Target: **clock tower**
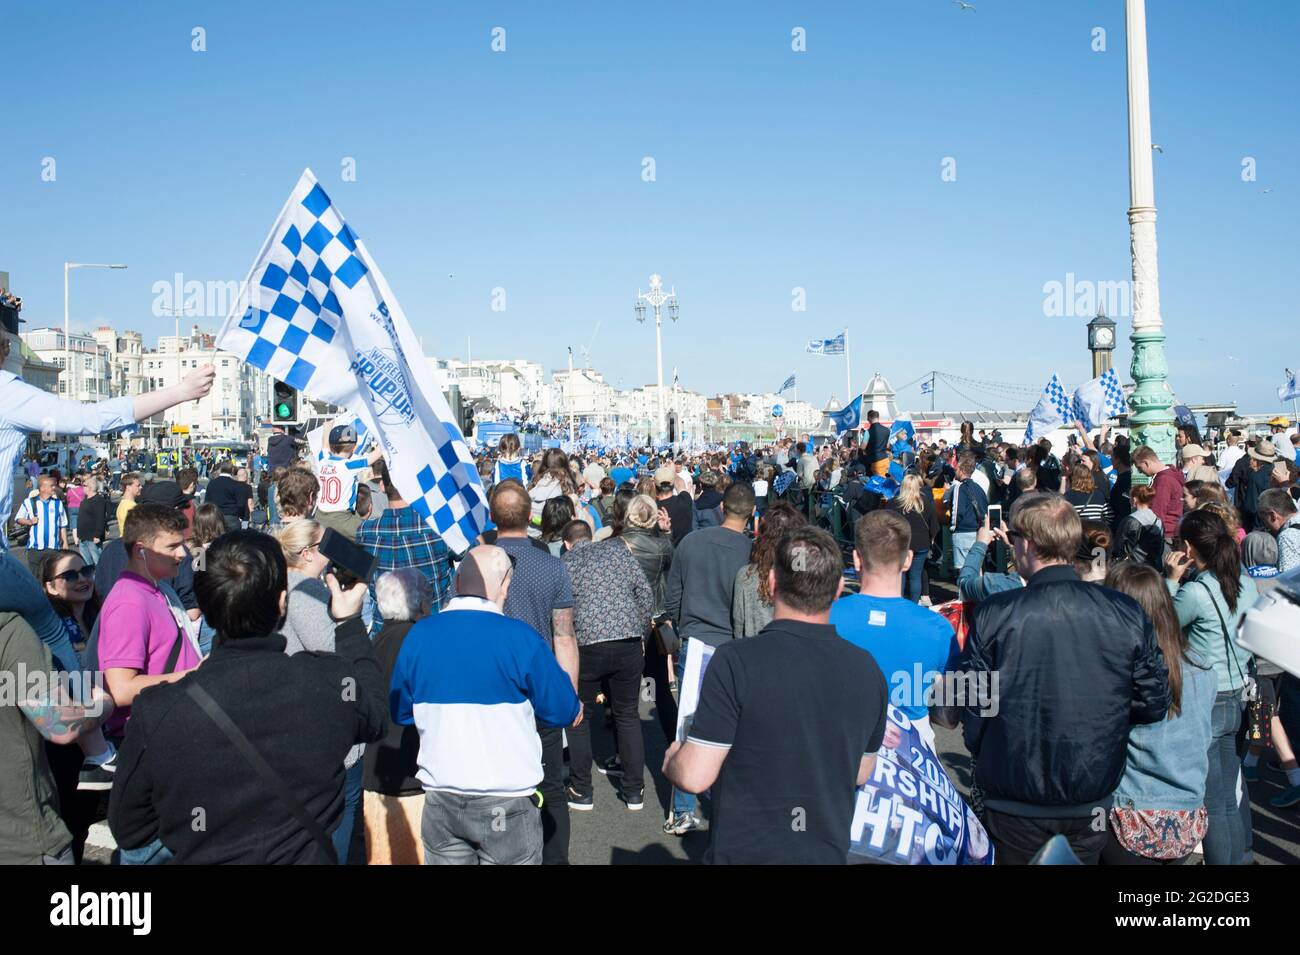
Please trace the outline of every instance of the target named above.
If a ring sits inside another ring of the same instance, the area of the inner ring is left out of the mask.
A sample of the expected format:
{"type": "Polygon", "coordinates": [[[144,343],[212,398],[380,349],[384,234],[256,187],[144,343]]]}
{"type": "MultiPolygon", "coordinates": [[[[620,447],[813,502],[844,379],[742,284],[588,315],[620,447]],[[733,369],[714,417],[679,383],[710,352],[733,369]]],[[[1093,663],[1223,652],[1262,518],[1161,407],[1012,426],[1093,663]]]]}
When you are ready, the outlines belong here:
{"type": "Polygon", "coordinates": [[[1115,335],[1116,323],[1107,318],[1103,308],[1099,308],[1097,316],[1088,324],[1088,347],[1092,354],[1092,378],[1099,377],[1112,367],[1112,357],[1115,344],[1115,335]]]}

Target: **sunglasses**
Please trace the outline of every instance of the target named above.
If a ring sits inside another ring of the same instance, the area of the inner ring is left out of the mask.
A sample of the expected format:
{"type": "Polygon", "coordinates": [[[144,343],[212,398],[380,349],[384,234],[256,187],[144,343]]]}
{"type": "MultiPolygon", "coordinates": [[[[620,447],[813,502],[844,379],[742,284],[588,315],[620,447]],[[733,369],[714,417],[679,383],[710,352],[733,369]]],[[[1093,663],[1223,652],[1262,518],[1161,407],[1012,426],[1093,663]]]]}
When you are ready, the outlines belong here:
{"type": "Polygon", "coordinates": [[[75,583],[79,578],[86,579],[93,579],[95,571],[95,564],[83,566],[81,570],[69,570],[55,575],[50,579],[55,580],[61,580],[69,584],[75,583]]]}

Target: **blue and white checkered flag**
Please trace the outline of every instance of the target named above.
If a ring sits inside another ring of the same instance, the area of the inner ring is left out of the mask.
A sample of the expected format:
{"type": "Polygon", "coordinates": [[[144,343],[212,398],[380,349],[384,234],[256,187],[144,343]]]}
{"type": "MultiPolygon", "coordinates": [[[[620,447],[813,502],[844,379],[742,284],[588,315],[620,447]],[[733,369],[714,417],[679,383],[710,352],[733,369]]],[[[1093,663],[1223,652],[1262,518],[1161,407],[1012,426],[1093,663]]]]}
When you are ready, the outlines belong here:
{"type": "Polygon", "coordinates": [[[346,408],[363,422],[383,451],[398,491],[455,552],[464,552],[490,524],[486,499],[471,453],[442,394],[431,385],[420,346],[390,288],[365,247],[308,169],[303,173],[256,258],[240,296],[217,337],[217,345],[309,395],[346,408]]]}
{"type": "Polygon", "coordinates": [[[1072,402],[1059,380],[1058,376],[1054,373],[1045,388],[1037,404],[1031,413],[1024,441],[1030,442],[1051,432],[1062,426],[1073,414],[1072,402]]]}
{"type": "Polygon", "coordinates": [[[1125,413],[1126,409],[1123,393],[1116,374],[1113,369],[1108,369],[1105,374],[1082,385],[1075,391],[1072,408],[1072,420],[1083,422],[1086,429],[1091,430],[1105,424],[1107,420],[1125,413]]]}
{"type": "Polygon", "coordinates": [[[1118,417],[1127,413],[1128,407],[1117,375],[1114,369],[1110,368],[1100,377],[1105,396],[1106,411],[1109,417],[1118,417]]]}

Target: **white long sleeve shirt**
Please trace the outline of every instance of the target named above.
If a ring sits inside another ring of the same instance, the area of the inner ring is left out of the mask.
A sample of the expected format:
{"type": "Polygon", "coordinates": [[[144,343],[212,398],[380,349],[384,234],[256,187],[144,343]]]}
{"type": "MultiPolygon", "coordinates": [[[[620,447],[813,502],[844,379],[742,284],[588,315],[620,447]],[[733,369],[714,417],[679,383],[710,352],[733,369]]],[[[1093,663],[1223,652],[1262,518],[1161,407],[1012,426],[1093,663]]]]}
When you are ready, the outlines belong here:
{"type": "MultiPolygon", "coordinates": [[[[83,435],[102,434],[135,425],[134,398],[129,395],[92,404],[63,399],[26,383],[10,372],[0,370],[0,514],[7,518],[12,514],[14,476],[28,433],[41,433],[49,435],[83,435]]],[[[6,535],[0,533],[0,550],[7,549],[6,535]]]]}

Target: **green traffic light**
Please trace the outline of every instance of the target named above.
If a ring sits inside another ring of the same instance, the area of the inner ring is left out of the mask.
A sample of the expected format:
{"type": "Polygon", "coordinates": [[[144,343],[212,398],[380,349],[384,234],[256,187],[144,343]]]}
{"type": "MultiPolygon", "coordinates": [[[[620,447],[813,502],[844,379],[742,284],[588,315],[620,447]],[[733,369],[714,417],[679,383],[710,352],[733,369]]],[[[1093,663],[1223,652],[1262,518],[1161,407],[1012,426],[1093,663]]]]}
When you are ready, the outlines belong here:
{"type": "Polygon", "coordinates": [[[286,403],[282,402],[276,405],[276,417],[283,419],[291,417],[291,411],[290,406],[286,403]]]}

